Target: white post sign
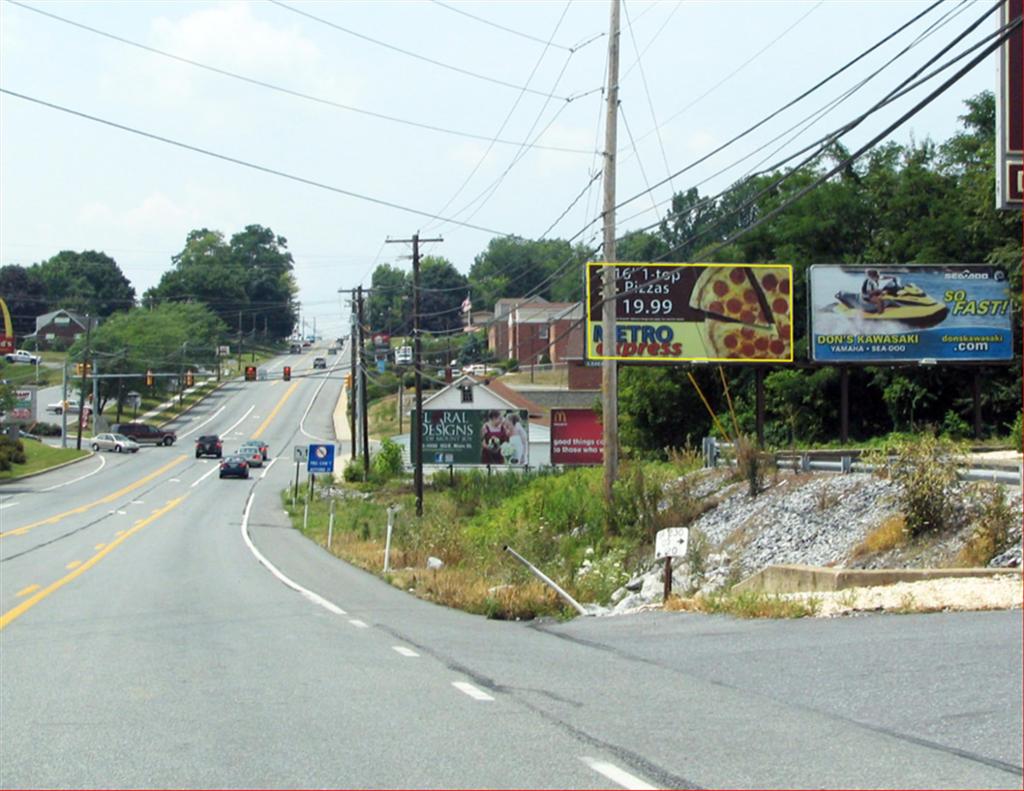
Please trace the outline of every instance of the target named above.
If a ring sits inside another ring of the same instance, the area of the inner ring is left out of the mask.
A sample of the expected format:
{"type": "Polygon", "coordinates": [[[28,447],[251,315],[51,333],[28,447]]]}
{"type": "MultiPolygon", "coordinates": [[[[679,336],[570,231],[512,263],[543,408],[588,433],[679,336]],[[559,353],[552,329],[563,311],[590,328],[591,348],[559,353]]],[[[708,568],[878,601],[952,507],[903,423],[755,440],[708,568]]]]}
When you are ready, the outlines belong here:
{"type": "Polygon", "coordinates": [[[687,553],[689,528],[683,527],[673,527],[661,530],[656,535],[656,560],[675,557],[682,557],[687,553]]]}

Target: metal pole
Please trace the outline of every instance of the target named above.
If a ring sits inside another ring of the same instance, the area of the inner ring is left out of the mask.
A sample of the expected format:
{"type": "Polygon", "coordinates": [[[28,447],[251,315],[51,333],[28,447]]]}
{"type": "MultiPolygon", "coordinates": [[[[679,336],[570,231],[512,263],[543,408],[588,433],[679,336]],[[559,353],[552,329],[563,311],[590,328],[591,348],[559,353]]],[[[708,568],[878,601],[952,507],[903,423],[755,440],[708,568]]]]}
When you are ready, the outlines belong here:
{"type": "Polygon", "coordinates": [[[504,549],[529,569],[535,576],[554,590],[581,615],[588,615],[586,609],[581,605],[556,583],[542,572],[535,566],[515,551],[510,546],[506,545],[504,549]]]}
{"type": "Polygon", "coordinates": [[[61,448],[67,448],[67,409],[68,387],[67,367],[68,363],[66,356],[62,368],[61,427],[61,448]]]}
{"type": "Polygon", "coordinates": [[[384,573],[390,572],[390,551],[394,520],[394,511],[392,507],[387,508],[387,520],[386,539],[384,563],[384,573]]]}
{"type": "MultiPolygon", "coordinates": [[[[620,0],[612,0],[608,52],[608,88],[603,178],[603,209],[604,221],[603,256],[606,263],[613,263],[616,259],[615,228],[615,202],[616,170],[620,11],[620,0]]],[[[613,497],[613,486],[617,478],[618,442],[617,360],[605,359],[602,364],[604,468],[604,495],[607,512],[610,516],[613,497]]],[[[616,348],[616,266],[605,266],[602,271],[602,356],[614,356],[616,348]]]]}
{"type": "Polygon", "coordinates": [[[92,321],[91,316],[86,315],[87,328],[86,349],[83,364],[80,389],[79,410],[77,421],[77,428],[76,449],[81,450],[81,444],[83,424],[84,412],[86,401],[86,394],[87,372],[89,368],[89,359],[91,352],[91,331],[92,321]]]}
{"type": "Polygon", "coordinates": [[[329,507],[329,518],[327,542],[327,547],[329,551],[331,551],[332,545],[333,535],[335,503],[334,499],[332,497],[329,507]]]}
{"type": "Polygon", "coordinates": [[[763,368],[757,368],[755,371],[755,396],[756,428],[757,442],[759,447],[764,447],[765,404],[765,395],[764,386],[765,372],[763,368]]]}
{"type": "Polygon", "coordinates": [[[354,461],[356,457],[356,402],[354,397],[355,379],[357,367],[356,332],[356,321],[354,299],[351,306],[352,324],[352,328],[350,336],[351,353],[350,374],[351,387],[349,387],[348,396],[350,404],[349,416],[351,449],[350,458],[354,461]]]}
{"type": "Polygon", "coordinates": [[[666,557],[665,559],[663,577],[664,582],[663,595],[663,602],[667,603],[672,591],[672,557],[666,557]]]}
{"type": "Polygon", "coordinates": [[[91,373],[93,378],[92,397],[92,419],[93,435],[97,434],[97,425],[99,409],[99,397],[98,360],[94,360],[91,373]]]}
{"type": "Polygon", "coordinates": [[[845,445],[849,439],[849,370],[847,366],[842,366],[840,369],[840,436],[841,442],[845,445]]]}
{"type": "Polygon", "coordinates": [[[296,460],[295,465],[295,476],[293,494],[293,505],[297,499],[299,482],[300,468],[300,462],[296,460]]]}
{"type": "Polygon", "coordinates": [[[975,368],[973,377],[972,388],[974,435],[974,440],[980,440],[982,437],[982,429],[981,390],[981,369],[975,368]]]}
{"type": "Polygon", "coordinates": [[[413,235],[413,320],[414,342],[414,373],[416,414],[415,426],[411,426],[415,453],[414,485],[416,501],[416,515],[420,518],[423,514],[423,441],[422,386],[421,368],[420,303],[419,278],[420,270],[419,247],[419,233],[413,235]]]}

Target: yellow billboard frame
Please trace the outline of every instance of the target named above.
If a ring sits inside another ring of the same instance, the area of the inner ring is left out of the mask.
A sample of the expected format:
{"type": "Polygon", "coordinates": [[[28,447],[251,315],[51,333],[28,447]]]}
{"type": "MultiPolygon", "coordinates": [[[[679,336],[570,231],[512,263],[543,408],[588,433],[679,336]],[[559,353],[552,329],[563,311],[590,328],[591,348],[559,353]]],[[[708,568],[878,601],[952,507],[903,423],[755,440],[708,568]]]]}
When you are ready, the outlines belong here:
{"type": "Polygon", "coordinates": [[[612,360],[644,364],[681,363],[693,362],[704,363],[737,363],[782,364],[794,362],[793,313],[794,306],[793,295],[794,287],[792,264],[705,263],[643,262],[590,262],[586,263],[585,291],[586,295],[586,335],[584,341],[584,358],[590,360],[612,360]],[[789,357],[782,358],[694,357],[696,356],[676,357],[671,356],[642,358],[613,355],[590,355],[590,342],[594,325],[602,322],[591,320],[591,270],[596,267],[603,268],[608,266],[622,267],[709,268],[724,268],[741,267],[753,269],[785,269],[788,275],[789,287],[787,297],[790,306],[789,323],[789,357]]]}

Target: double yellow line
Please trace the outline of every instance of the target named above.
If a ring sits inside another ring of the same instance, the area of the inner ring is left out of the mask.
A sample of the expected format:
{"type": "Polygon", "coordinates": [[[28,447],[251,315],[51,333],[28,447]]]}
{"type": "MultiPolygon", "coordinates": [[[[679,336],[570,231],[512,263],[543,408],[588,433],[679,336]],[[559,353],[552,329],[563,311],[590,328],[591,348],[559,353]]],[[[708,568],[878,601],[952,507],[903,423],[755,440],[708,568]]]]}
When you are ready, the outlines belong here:
{"type": "Polygon", "coordinates": [[[139,488],[176,466],[186,459],[187,455],[182,455],[162,467],[131,484],[100,499],[39,521],[4,532],[0,532],[0,539],[13,535],[22,535],[37,527],[49,524],[55,524],[69,516],[82,513],[99,505],[108,504],[139,488]]]}
{"type": "Polygon", "coordinates": [[[76,567],[69,573],[48,586],[38,591],[33,595],[15,607],[0,616],[0,631],[5,627],[41,601],[82,574],[97,563],[128,538],[179,505],[187,498],[183,496],[169,501],[162,507],[153,512],[150,516],[135,523],[132,528],[124,532],[106,545],[93,556],[76,567]]]}

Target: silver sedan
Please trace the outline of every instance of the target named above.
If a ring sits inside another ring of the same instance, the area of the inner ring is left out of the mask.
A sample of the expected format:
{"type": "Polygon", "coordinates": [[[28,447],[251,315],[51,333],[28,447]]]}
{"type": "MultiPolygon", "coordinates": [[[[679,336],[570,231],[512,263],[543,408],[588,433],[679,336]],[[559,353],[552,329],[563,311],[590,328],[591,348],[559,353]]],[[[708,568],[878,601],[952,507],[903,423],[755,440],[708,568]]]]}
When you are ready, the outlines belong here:
{"type": "Polygon", "coordinates": [[[92,438],[92,450],[97,451],[104,450],[113,451],[118,453],[125,452],[136,453],[140,448],[139,444],[124,435],[116,433],[101,433],[92,438]]]}

